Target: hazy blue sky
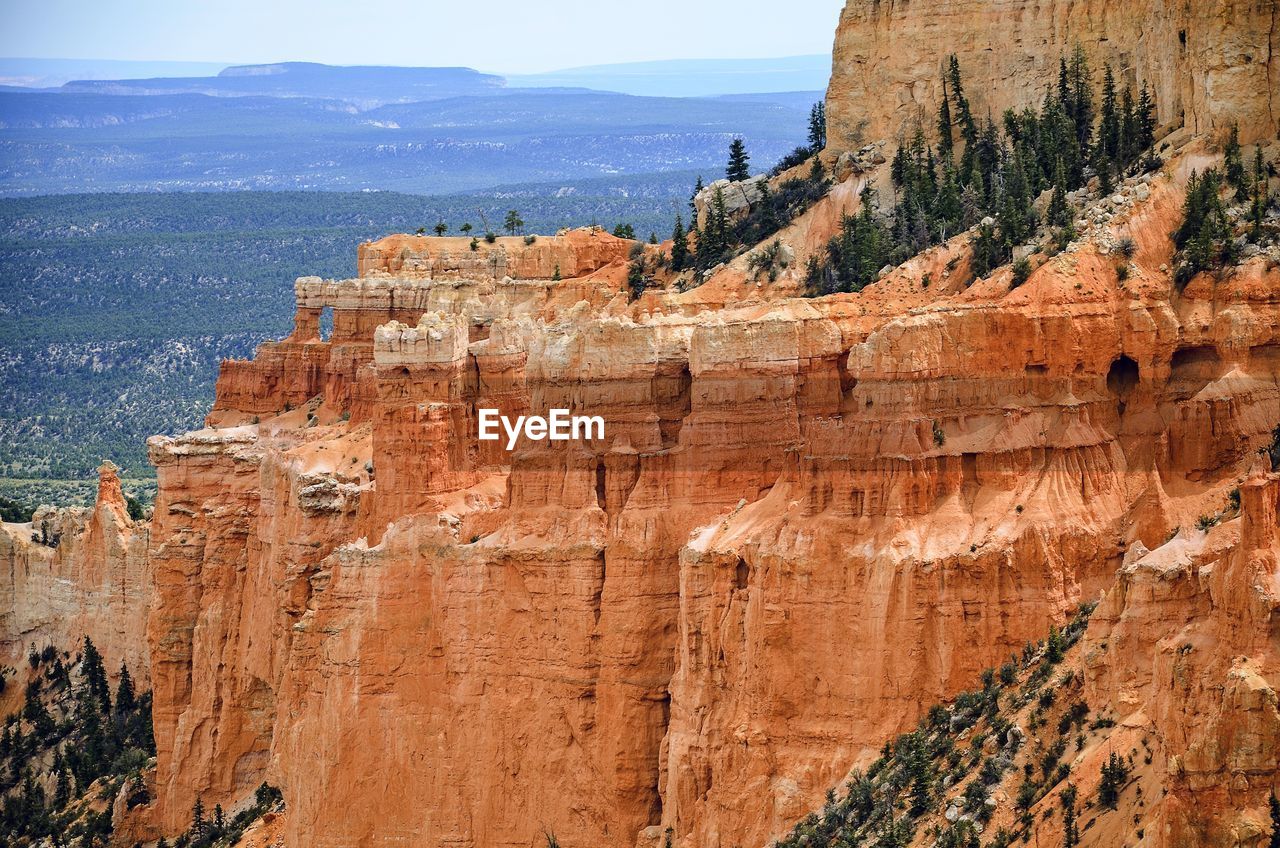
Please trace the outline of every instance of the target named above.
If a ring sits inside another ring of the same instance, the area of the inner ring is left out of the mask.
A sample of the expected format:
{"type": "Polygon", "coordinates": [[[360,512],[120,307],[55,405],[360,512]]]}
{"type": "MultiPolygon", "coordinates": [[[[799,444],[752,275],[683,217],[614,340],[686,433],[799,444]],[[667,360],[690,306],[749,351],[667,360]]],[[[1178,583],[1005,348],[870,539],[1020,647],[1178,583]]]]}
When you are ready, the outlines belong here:
{"type": "Polygon", "coordinates": [[[561,0],[490,0],[483,2],[424,0],[363,0],[220,0],[216,2],[169,0],[0,0],[0,56],[23,57],[193,61],[240,63],[304,60],[340,64],[378,64],[435,66],[463,65],[496,72],[531,72],[585,65],[655,59],[767,57],[829,52],[842,0],[652,0],[631,4],[561,0]]]}

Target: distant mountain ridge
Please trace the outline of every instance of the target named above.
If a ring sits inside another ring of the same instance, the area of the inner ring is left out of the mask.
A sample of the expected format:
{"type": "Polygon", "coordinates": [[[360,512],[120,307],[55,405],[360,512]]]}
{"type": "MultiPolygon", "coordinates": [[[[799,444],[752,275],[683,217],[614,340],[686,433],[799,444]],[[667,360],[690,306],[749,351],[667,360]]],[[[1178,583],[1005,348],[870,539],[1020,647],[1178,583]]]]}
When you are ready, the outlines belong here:
{"type": "Polygon", "coordinates": [[[172,94],[195,93],[213,96],[254,96],[322,98],[343,100],[361,108],[372,108],[389,103],[426,101],[465,96],[481,96],[501,93],[507,83],[502,77],[460,67],[336,66],[303,62],[286,62],[270,64],[230,66],[211,77],[167,77],[125,80],[75,80],[62,86],[63,92],[121,94],[172,94]]]}
{"type": "Polygon", "coordinates": [[[463,67],[340,66],[308,62],[287,62],[222,66],[209,63],[115,62],[110,61],[0,58],[0,84],[72,93],[149,94],[201,93],[217,96],[295,96],[340,99],[368,109],[388,103],[473,95],[495,95],[523,89],[589,89],[642,96],[711,97],[826,90],[832,61],[829,53],[774,58],[664,60],[576,67],[535,74],[506,74],[463,67]]]}
{"type": "Polygon", "coordinates": [[[73,80],[58,88],[0,87],[0,196],[113,191],[391,190],[420,194],[449,193],[676,172],[720,175],[731,138],[744,137],[757,170],[766,169],[805,139],[810,106],[823,97],[827,64],[822,56],[774,60],[702,60],[578,68],[559,79],[543,75],[524,88],[519,80],[463,67],[414,68],[289,62],[222,67],[215,75],[73,80]]]}
{"type": "Polygon", "coordinates": [[[0,57],[0,85],[38,89],[54,89],[73,80],[106,79],[124,79],[154,77],[215,75],[226,67],[227,63],[83,59],[0,57]]]}

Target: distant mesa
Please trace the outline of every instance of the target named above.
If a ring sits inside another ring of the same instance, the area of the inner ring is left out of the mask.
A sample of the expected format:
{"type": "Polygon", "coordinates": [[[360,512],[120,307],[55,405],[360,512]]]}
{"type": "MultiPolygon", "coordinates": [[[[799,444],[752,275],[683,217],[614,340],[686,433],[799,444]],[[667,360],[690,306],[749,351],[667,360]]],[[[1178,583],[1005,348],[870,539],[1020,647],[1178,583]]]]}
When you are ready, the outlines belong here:
{"type": "Polygon", "coordinates": [[[502,77],[460,67],[430,68],[413,68],[378,66],[338,66],[301,62],[282,63],[226,67],[215,76],[175,77],[110,80],[74,80],[61,87],[64,92],[131,94],[172,94],[191,93],[219,96],[309,97],[342,100],[366,109],[389,103],[424,101],[500,93],[507,84],[502,77]]]}

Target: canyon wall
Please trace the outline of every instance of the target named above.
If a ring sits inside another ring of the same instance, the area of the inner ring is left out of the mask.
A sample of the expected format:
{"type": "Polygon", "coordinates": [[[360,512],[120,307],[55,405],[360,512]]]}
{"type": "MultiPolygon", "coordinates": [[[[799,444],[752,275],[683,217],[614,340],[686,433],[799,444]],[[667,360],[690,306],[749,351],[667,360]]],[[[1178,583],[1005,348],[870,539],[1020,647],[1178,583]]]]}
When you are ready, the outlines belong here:
{"type": "Polygon", "coordinates": [[[835,38],[833,71],[827,98],[830,149],[845,150],[913,131],[918,121],[932,134],[942,93],[941,77],[950,53],[958,55],[974,114],[980,121],[991,115],[998,122],[1005,109],[1040,105],[1048,88],[1056,84],[1059,59],[1082,45],[1099,77],[1103,61],[1112,63],[1121,85],[1128,82],[1136,92],[1145,80],[1156,97],[1160,125],[1221,138],[1237,121],[1244,141],[1274,140],[1280,130],[1280,8],[1278,0],[1215,0],[1201,3],[1166,0],[1045,2],[1041,0],[847,0],[835,38]]]}
{"type": "MultiPolygon", "coordinates": [[[[745,281],[627,300],[620,257],[570,280],[494,278],[422,243],[410,269],[389,270],[384,257],[404,255],[397,241],[361,247],[366,276],[347,281],[299,280],[296,332],[249,363],[227,364],[206,430],[150,443],[162,482],[151,539],[157,598],[150,616],[161,820],[176,832],[195,798],[230,804],[266,778],[285,789],[288,845],[537,845],[551,831],[564,844],[627,844],[701,846],[760,844],[783,832],[932,702],[955,694],[1082,602],[1107,597],[1100,623],[1121,628],[1147,612],[1122,605],[1124,564],[1216,509],[1250,472],[1280,415],[1279,272],[1262,256],[1223,282],[1204,276],[1174,295],[1170,243],[1188,174],[1209,160],[1190,147],[1164,175],[1124,185],[1125,203],[1011,293],[1006,269],[967,288],[962,272],[926,287],[924,268],[954,267],[959,244],[940,247],[859,294],[798,301],[745,281]],[[604,417],[606,438],[582,443],[522,442],[513,454],[477,439],[477,409],[540,413],[557,406],[604,417]],[[1138,243],[1128,282],[1118,283],[1109,247],[1120,232],[1138,243]],[[334,337],[319,340],[318,313],[334,309],[334,337]]],[[[1165,845],[1221,844],[1205,779],[1180,781],[1172,761],[1165,845]]],[[[1256,609],[1249,638],[1225,633],[1218,649],[1252,651],[1254,699],[1273,697],[1272,597],[1259,588],[1234,587],[1256,609]]],[[[1094,692],[1124,715],[1168,689],[1138,694],[1110,682],[1135,672],[1127,652],[1099,662],[1094,692]]],[[[1163,750],[1194,764],[1195,722],[1168,708],[1157,723],[1163,750]]],[[[1262,759],[1231,803],[1257,804],[1272,768],[1262,759]]],[[[1239,758],[1250,741],[1219,739],[1218,757],[1239,758]]],[[[1192,702],[1243,721],[1240,702],[1192,702]]],[[[534,264],[571,267],[570,257],[553,253],[534,264]]]]}
{"type": "MultiPolygon", "coordinates": [[[[1275,135],[1274,2],[1105,7],[1096,3],[949,2],[850,2],[842,17],[828,111],[834,149],[893,134],[935,103],[941,57],[958,52],[978,114],[1032,102],[1074,42],[1155,86],[1165,126],[1185,125],[1159,174],[1130,179],[1082,214],[1076,240],[1015,287],[1008,267],[972,280],[966,233],[911,260],[860,293],[797,299],[805,271],[797,261],[769,285],[751,277],[740,257],[691,290],[625,291],[635,244],[593,229],[495,241],[395,236],[360,246],[355,280],[298,279],[293,333],[223,367],[204,429],[148,442],[160,488],[150,526],[133,526],[108,468],[94,512],[52,515],[65,539],[56,550],[30,543],[30,527],[7,525],[0,541],[5,650],[90,632],[106,653],[149,660],[158,758],[152,819],[170,836],[186,828],[194,800],[231,809],[266,779],[284,790],[288,846],[470,846],[621,845],[714,848],[769,844],[935,702],[955,695],[1086,602],[1101,601],[1084,641],[1089,706],[1155,735],[1163,792],[1150,798],[1153,846],[1260,846],[1259,812],[1277,775],[1277,500],[1280,484],[1264,455],[1280,412],[1280,271],[1273,253],[1175,288],[1173,242],[1189,175],[1216,162],[1205,142],[1237,118],[1247,139],[1275,135]],[[516,415],[564,408],[606,420],[601,440],[521,442],[514,451],[478,438],[479,409],[516,415]],[[1122,237],[1135,243],[1122,281],[1115,247],[1122,237]]],[[[801,257],[822,249],[873,173],[843,182],[779,236],[801,257]]]]}
{"type": "Polygon", "coordinates": [[[1280,765],[1280,700],[1277,696],[1280,662],[1276,649],[1280,608],[1280,569],[1277,565],[1277,506],[1280,499],[1280,475],[1260,473],[1265,459],[1239,488],[1239,514],[1207,530],[1182,528],[1153,550],[1134,545],[1102,601],[1086,634],[1084,679],[1088,704],[1108,707],[1129,728],[1154,737],[1164,748],[1160,754],[1163,797],[1145,814],[1161,845],[1268,845],[1273,830],[1267,800],[1275,792],[1280,765]]]}
{"type": "Polygon", "coordinates": [[[152,577],[148,553],[148,524],[130,519],[115,465],[106,462],[99,470],[99,485],[95,505],[89,509],[41,507],[29,524],[4,524],[0,534],[0,664],[16,665],[25,661],[30,645],[76,651],[87,635],[101,652],[113,681],[122,661],[127,664],[131,675],[144,689],[150,673],[149,647],[144,634],[151,603],[152,577]]]}

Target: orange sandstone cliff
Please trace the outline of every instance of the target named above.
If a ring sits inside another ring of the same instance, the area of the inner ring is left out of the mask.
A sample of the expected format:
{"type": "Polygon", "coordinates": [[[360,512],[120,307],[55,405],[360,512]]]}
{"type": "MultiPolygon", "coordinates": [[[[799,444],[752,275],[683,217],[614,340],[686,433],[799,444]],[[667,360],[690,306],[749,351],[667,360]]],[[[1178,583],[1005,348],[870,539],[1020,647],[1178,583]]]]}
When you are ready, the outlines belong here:
{"type": "MultiPolygon", "coordinates": [[[[860,294],[794,301],[752,286],[648,294],[633,305],[620,290],[627,249],[602,232],[574,231],[530,258],[509,242],[481,267],[459,263],[448,241],[391,239],[361,248],[363,276],[350,281],[299,280],[296,333],[225,369],[208,430],[150,443],[161,484],[151,536],[156,598],[149,621],[162,821],[179,831],[195,797],[230,803],[267,778],[285,790],[288,845],[533,845],[550,831],[564,844],[660,844],[668,827],[676,845],[762,844],[786,830],[882,743],[1085,601],[1104,599],[1091,638],[1090,693],[1162,738],[1167,795],[1153,806],[1164,845],[1233,844],[1218,824],[1259,807],[1276,774],[1274,533],[1211,544],[1220,563],[1188,570],[1146,564],[1201,555],[1196,516],[1218,511],[1257,465],[1280,414],[1279,270],[1263,255],[1221,281],[1205,276],[1175,295],[1168,269],[1184,181],[1212,158],[1190,141],[1160,176],[1131,181],[1074,248],[1046,262],[1025,286],[1009,292],[1007,270],[972,286],[919,284],[928,255],[860,294]],[[538,412],[559,406],[605,417],[606,439],[581,443],[525,442],[512,454],[475,438],[478,408],[538,412]],[[1130,281],[1120,286],[1106,244],[1125,233],[1140,244],[1130,281]],[[1206,652],[1164,672],[1160,660],[1187,627],[1200,634],[1206,652]],[[498,269],[554,264],[582,275],[560,281],[498,277],[498,269]],[[315,316],[334,310],[334,337],[320,341],[315,316]]],[[[1243,486],[1249,514],[1274,514],[1276,485],[1243,486]]]]}
{"type": "MultiPolygon", "coordinates": [[[[273,823],[289,846],[478,846],[589,845],[762,846],[784,833],[890,739],[1087,602],[1100,602],[1082,642],[1080,672],[1090,707],[1154,739],[1153,791],[1136,824],[1150,846],[1263,845],[1266,799],[1280,771],[1278,505],[1280,481],[1261,454],[1280,418],[1280,269],[1273,253],[1175,289],[1172,242],[1189,174],[1217,161],[1209,140],[1233,119],[1252,140],[1275,136],[1274,2],[1150,6],[1149,16],[1099,4],[850,2],[841,20],[829,106],[834,150],[890,138],[935,96],[938,44],[953,44],[992,111],[1041,97],[1025,81],[1043,78],[1075,41],[1155,83],[1170,147],[1162,172],[1129,181],[1082,213],[1078,240],[1013,290],[1007,268],[975,282],[966,270],[967,234],[911,260],[860,293],[798,299],[803,269],[879,171],[858,170],[780,235],[795,259],[774,284],[752,280],[741,257],[693,289],[624,293],[632,243],[593,229],[491,244],[397,235],[360,247],[355,280],[298,279],[294,333],[224,367],[206,429],[149,442],[161,486],[148,531],[132,528],[113,506],[109,475],[81,549],[123,566],[104,585],[151,585],[144,634],[120,631],[119,650],[144,651],[150,662],[158,761],[151,817],[169,835],[185,829],[194,799],[234,806],[265,779],[283,789],[287,814],[273,823]],[[560,407],[606,419],[602,441],[521,443],[513,453],[476,437],[479,408],[517,415],[560,407]],[[1116,276],[1115,242],[1125,236],[1137,246],[1126,282],[1116,276]],[[323,311],[333,312],[333,335],[320,337],[323,311]]],[[[92,572],[46,613],[28,575],[59,574],[59,556],[16,542],[7,532],[13,651],[82,608],[92,572]]],[[[112,588],[109,620],[136,612],[132,594],[112,588]]],[[[1081,844],[1109,844],[1099,828],[1081,844]]]]}
{"type": "Polygon", "coordinates": [[[15,665],[24,662],[31,644],[69,650],[88,635],[112,665],[108,670],[114,675],[123,660],[134,677],[145,684],[150,666],[145,622],[153,599],[147,523],[130,520],[116,467],[107,461],[100,469],[96,502],[92,508],[39,508],[29,524],[4,524],[0,533],[0,664],[15,665]]]}
{"type": "Polygon", "coordinates": [[[1275,139],[1280,127],[1280,12],[1274,0],[1221,0],[1178,2],[1174,0],[1031,2],[1024,0],[848,0],[835,38],[833,71],[828,94],[829,146],[844,150],[911,131],[918,120],[928,125],[940,97],[946,57],[955,52],[967,75],[980,82],[968,88],[975,115],[1000,117],[1005,109],[1038,106],[1057,73],[1059,59],[1081,46],[1096,67],[1110,61],[1121,83],[1152,86],[1162,124],[1184,126],[1196,133],[1223,136],[1237,122],[1244,140],[1275,139]]]}

